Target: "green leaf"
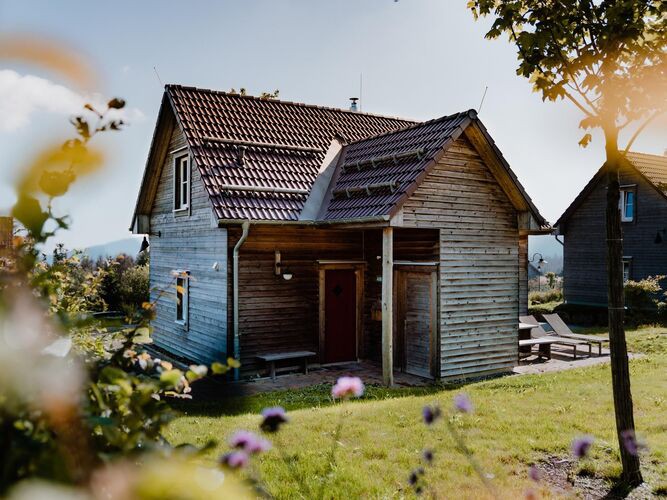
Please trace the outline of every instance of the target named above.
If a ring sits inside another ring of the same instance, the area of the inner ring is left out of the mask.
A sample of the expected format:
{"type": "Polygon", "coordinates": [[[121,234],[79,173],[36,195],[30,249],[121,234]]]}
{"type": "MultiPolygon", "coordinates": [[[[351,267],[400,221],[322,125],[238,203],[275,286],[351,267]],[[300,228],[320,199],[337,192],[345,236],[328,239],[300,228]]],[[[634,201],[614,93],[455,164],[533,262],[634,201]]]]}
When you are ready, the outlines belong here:
{"type": "Polygon", "coordinates": [[[133,342],[139,344],[148,344],[152,343],[152,339],[150,335],[151,331],[150,327],[141,327],[136,330],[133,338],[133,342]]]}
{"type": "Polygon", "coordinates": [[[214,362],[213,364],[212,362],[211,369],[212,373],[217,375],[226,374],[229,370],[230,368],[222,363],[218,362],[214,362]]]}
{"type": "Polygon", "coordinates": [[[177,369],[173,369],[166,371],[162,372],[160,376],[160,381],[163,383],[168,385],[172,387],[177,387],[183,375],[181,371],[177,369]]]}

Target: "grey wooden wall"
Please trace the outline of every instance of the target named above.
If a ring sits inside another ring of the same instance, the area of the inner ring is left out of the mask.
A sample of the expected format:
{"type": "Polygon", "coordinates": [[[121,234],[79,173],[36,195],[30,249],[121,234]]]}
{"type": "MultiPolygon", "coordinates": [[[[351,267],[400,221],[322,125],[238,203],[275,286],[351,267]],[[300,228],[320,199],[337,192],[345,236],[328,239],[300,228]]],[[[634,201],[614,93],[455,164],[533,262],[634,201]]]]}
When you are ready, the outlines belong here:
{"type": "Polygon", "coordinates": [[[462,137],[450,148],[424,182],[402,208],[404,226],[438,228],[440,233],[440,327],[441,378],[458,379],[511,371],[517,360],[519,297],[519,240],[517,212],[477,152],[467,138],[462,137]]]}
{"type": "Polygon", "coordinates": [[[226,359],[227,343],[227,230],[212,226],[212,208],[197,168],[191,164],[191,197],[190,210],[183,214],[174,214],[173,209],[173,160],[188,150],[170,153],[186,145],[180,128],[175,127],[161,174],[158,189],[151,214],[151,228],[153,232],[161,231],[161,237],[152,236],[150,240],[150,265],[151,299],[155,299],[161,290],[168,289],[169,293],[157,300],[157,316],[153,323],[155,344],[173,353],[194,361],[209,363],[215,360],[226,359]],[[189,270],[191,275],[189,290],[189,323],[186,327],[175,322],[176,312],[175,290],[171,274],[172,270],[189,270]],[[213,269],[214,262],[218,262],[218,272],[213,269]]]}
{"type": "MultiPolygon", "coordinates": [[[[606,203],[606,180],[602,179],[573,213],[561,228],[564,238],[564,299],[570,303],[607,306],[606,243],[605,215],[606,203]]],[[[658,230],[667,229],[667,201],[640,175],[633,168],[624,168],[621,173],[621,185],[636,185],[636,205],[634,222],[622,222],[624,241],[624,256],[631,257],[631,279],[638,280],[651,275],[667,275],[667,242],[666,233],[662,234],[663,243],[654,243],[658,230]]]]}

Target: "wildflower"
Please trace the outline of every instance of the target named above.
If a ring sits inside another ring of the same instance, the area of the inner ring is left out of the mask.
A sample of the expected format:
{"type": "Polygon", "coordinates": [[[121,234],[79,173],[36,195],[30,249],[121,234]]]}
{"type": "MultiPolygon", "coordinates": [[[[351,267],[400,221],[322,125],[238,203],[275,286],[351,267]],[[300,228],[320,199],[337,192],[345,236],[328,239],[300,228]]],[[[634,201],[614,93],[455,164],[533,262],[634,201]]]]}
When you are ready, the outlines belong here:
{"type": "Polygon", "coordinates": [[[229,444],[234,448],[242,449],[246,454],[253,454],[269,450],[271,448],[271,444],[268,440],[263,439],[251,432],[243,430],[237,432],[229,439],[229,444]]]}
{"type": "Polygon", "coordinates": [[[637,456],[640,450],[645,448],[646,446],[638,441],[635,434],[634,430],[626,430],[621,432],[621,438],[623,442],[624,447],[632,456],[637,456]]]}
{"type": "Polygon", "coordinates": [[[538,468],[533,464],[534,465],[531,465],[528,471],[528,475],[530,479],[536,482],[540,482],[540,472],[538,468]]]}
{"type": "Polygon", "coordinates": [[[339,378],[337,382],[332,389],[332,396],[335,398],[359,397],[363,395],[364,391],[364,385],[359,377],[344,377],[339,378]]]}
{"type": "Polygon", "coordinates": [[[524,496],[525,500],[536,500],[538,499],[537,495],[535,491],[531,489],[527,489],[529,490],[526,490],[524,496]]]}
{"type": "Polygon", "coordinates": [[[573,455],[577,458],[584,458],[588,453],[595,439],[591,436],[583,436],[574,440],[571,447],[573,455]]]}
{"type": "Polygon", "coordinates": [[[266,432],[276,432],[282,424],[288,422],[288,418],[284,409],[285,408],[279,407],[275,407],[265,408],[262,412],[263,420],[260,427],[266,432]]]}
{"type": "Polygon", "coordinates": [[[473,406],[471,401],[467,395],[463,393],[456,395],[454,399],[454,405],[456,409],[460,412],[465,413],[472,413],[473,409],[473,406]]]}
{"type": "Polygon", "coordinates": [[[220,460],[221,464],[233,469],[242,468],[247,466],[249,461],[249,457],[247,453],[243,451],[234,451],[223,454],[220,460]]]}
{"type": "Polygon", "coordinates": [[[437,406],[425,406],[422,411],[424,422],[428,425],[433,424],[441,415],[441,409],[437,406]]]}
{"type": "Polygon", "coordinates": [[[429,464],[433,462],[434,456],[433,451],[429,449],[425,449],[427,450],[424,450],[422,456],[425,462],[429,463],[429,464]]]}
{"type": "Polygon", "coordinates": [[[411,472],[408,479],[409,483],[411,486],[415,486],[417,483],[419,479],[424,473],[424,469],[420,467],[411,472]]]}

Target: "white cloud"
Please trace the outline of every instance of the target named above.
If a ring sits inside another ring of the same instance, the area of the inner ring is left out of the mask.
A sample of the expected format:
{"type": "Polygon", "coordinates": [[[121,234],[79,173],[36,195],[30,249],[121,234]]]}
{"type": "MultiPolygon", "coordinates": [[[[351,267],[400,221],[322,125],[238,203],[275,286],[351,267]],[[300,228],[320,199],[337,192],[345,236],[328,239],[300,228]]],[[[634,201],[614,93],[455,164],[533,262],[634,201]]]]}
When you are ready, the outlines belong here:
{"type": "MultiPolygon", "coordinates": [[[[11,132],[26,127],[35,113],[45,112],[59,114],[67,116],[81,112],[85,103],[89,102],[99,109],[104,109],[105,100],[102,96],[97,94],[88,96],[81,95],[66,87],[46,79],[32,75],[22,75],[12,70],[0,70],[0,132],[11,132]]],[[[142,112],[135,108],[127,108],[113,112],[113,117],[122,119],[128,122],[141,120],[144,116],[142,112]]]]}

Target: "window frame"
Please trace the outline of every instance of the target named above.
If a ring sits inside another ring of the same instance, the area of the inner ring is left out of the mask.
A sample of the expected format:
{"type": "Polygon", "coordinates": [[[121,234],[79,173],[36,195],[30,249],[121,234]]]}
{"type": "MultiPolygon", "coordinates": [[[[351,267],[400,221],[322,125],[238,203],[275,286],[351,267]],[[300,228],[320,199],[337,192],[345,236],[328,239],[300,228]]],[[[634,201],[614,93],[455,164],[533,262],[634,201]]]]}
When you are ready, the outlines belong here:
{"type": "Polygon", "coordinates": [[[190,301],[189,296],[189,289],[190,275],[189,271],[178,270],[173,272],[176,276],[175,283],[176,292],[175,295],[175,323],[186,327],[189,323],[189,305],[190,301]],[[183,292],[179,292],[178,287],[179,286],[183,287],[183,292]],[[179,319],[179,304],[181,314],[179,319]]]}
{"type": "Polygon", "coordinates": [[[623,280],[624,284],[628,281],[632,280],[632,257],[628,256],[623,256],[622,261],[622,266],[623,280]],[[626,275],[626,265],[627,267],[627,278],[626,275]]]}
{"type": "Polygon", "coordinates": [[[191,163],[189,154],[175,156],[173,166],[173,212],[178,213],[189,211],[191,199],[191,163]],[[177,192],[179,204],[177,206],[177,192]],[[185,163],[185,168],[182,167],[185,163]]]}
{"type": "Polygon", "coordinates": [[[621,222],[627,223],[628,222],[633,222],[636,220],[637,202],[637,194],[635,186],[620,186],[619,208],[621,217],[621,222]],[[627,206],[627,196],[631,194],[632,196],[632,205],[631,203],[632,212],[629,218],[626,214],[627,206]]]}

